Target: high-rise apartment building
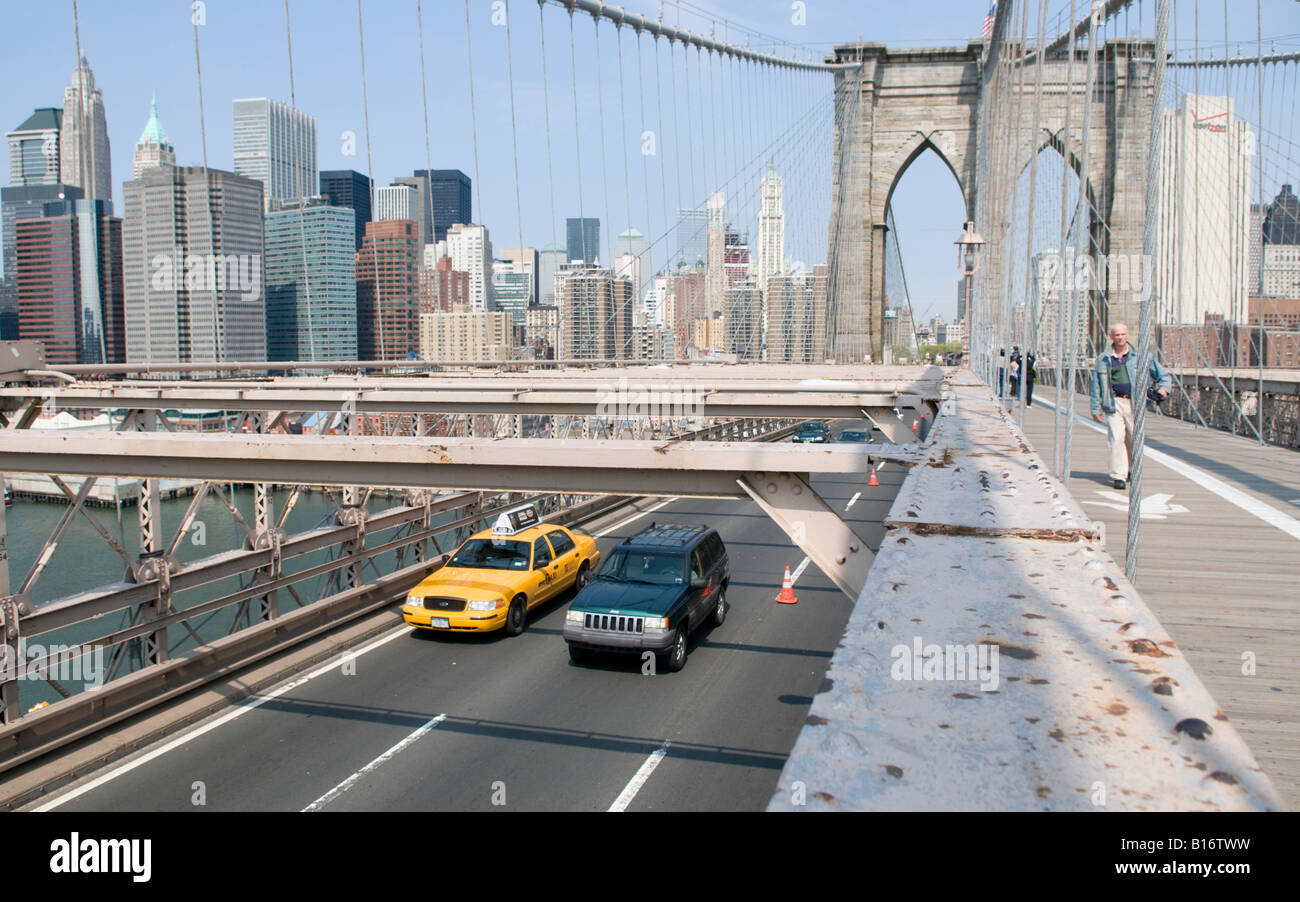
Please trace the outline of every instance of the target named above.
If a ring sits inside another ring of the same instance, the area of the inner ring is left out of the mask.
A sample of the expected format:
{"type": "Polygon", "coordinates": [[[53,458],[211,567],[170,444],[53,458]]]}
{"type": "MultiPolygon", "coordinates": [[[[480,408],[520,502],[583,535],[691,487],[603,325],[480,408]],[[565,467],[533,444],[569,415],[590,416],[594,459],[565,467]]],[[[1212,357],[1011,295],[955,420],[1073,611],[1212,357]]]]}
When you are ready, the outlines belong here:
{"type": "Polygon", "coordinates": [[[355,248],[359,251],[364,236],[366,223],[371,222],[371,192],[372,180],[367,176],[353,170],[332,170],[319,172],[319,192],[331,206],[351,208],[354,212],[355,224],[355,248]]]}
{"type": "Polygon", "coordinates": [[[123,254],[127,362],[176,362],[266,359],[266,325],[262,183],[233,173],[199,167],[157,167],[144,170],[140,178],[124,183],[123,254]]]}
{"type": "Polygon", "coordinates": [[[707,239],[706,298],[709,313],[721,312],[725,301],[724,294],[727,284],[727,276],[725,266],[726,228],[724,220],[725,210],[725,195],[719,191],[710,196],[707,205],[707,239]]]}
{"type": "Polygon", "coordinates": [[[492,270],[493,252],[488,229],[482,225],[469,225],[457,223],[448,228],[445,251],[438,254],[452,258],[453,269],[469,273],[470,303],[473,310],[490,310],[492,297],[492,270]]]}
{"type": "Polygon", "coordinates": [[[758,220],[757,262],[756,280],[759,288],[766,291],[769,277],[782,272],[784,260],[784,230],[783,181],[775,172],[774,161],[770,159],[768,169],[761,182],[760,189],[760,206],[758,220]]]}
{"type": "Polygon", "coordinates": [[[724,294],[724,316],[726,323],[726,341],[724,349],[737,355],[738,360],[762,360],[762,330],[763,322],[761,294],[755,283],[751,280],[737,285],[726,287],[724,294]]]}
{"type": "Polygon", "coordinates": [[[46,203],[43,216],[23,219],[16,223],[16,241],[19,338],[44,342],[47,364],[60,365],[125,361],[122,256],[122,220],[109,215],[110,205],[105,201],[74,200],[46,203]]]}
{"type": "Polygon", "coordinates": [[[162,166],[176,166],[175,152],[159,119],[155,97],[151,103],[151,112],[135,148],[133,160],[133,179],[138,179],[146,169],[162,166]]]}
{"type": "Polygon", "coordinates": [[[362,359],[403,360],[418,351],[419,264],[421,257],[417,223],[411,220],[372,221],[367,225],[362,247],[356,254],[358,356],[362,359]]]}
{"type": "Polygon", "coordinates": [[[454,270],[451,258],[445,256],[437,259],[430,265],[430,246],[426,245],[425,261],[420,271],[419,282],[419,311],[423,313],[443,311],[468,310],[470,306],[468,273],[454,270]]]}
{"type": "Polygon", "coordinates": [[[558,327],[561,359],[626,359],[631,353],[630,341],[632,328],[634,291],[630,279],[616,279],[610,269],[572,263],[561,269],[557,282],[558,327]]]}
{"type": "Polygon", "coordinates": [[[233,105],[234,172],[263,183],[265,199],[293,199],[312,195],[317,181],[317,129],[315,117],[284,103],[264,98],[234,100],[233,105]]]}
{"type": "Polygon", "coordinates": [[[82,187],[86,199],[112,201],[111,156],[102,91],[98,90],[86,59],[83,55],[64,92],[64,102],[59,147],[61,182],[82,187]]]}
{"type": "Polygon", "coordinates": [[[821,363],[825,358],[826,308],[826,265],[820,264],[810,273],[792,273],[770,274],[765,295],[765,305],[767,317],[767,343],[765,359],[772,362],[821,363]]]}
{"type": "Polygon", "coordinates": [[[599,218],[567,218],[566,229],[568,263],[579,261],[594,266],[600,258],[599,218]]]}
{"type": "Polygon", "coordinates": [[[265,263],[268,360],[357,360],[357,290],[354,210],[327,204],[318,196],[305,202],[273,200],[265,218],[265,263]]]}
{"type": "MultiPolygon", "coordinates": [[[[1228,97],[1185,94],[1177,109],[1166,109],[1161,133],[1160,200],[1160,258],[1156,263],[1154,292],[1168,304],[1175,323],[1200,324],[1210,315],[1232,317],[1245,310],[1249,269],[1249,184],[1251,136],[1249,123],[1236,119],[1234,101],[1228,97]]],[[[1112,309],[1133,299],[1112,298],[1112,309]]]]}
{"type": "Polygon", "coordinates": [[[513,357],[519,330],[508,311],[438,311],[419,313],[419,355],[421,359],[452,362],[491,360],[508,360],[513,357]]]}

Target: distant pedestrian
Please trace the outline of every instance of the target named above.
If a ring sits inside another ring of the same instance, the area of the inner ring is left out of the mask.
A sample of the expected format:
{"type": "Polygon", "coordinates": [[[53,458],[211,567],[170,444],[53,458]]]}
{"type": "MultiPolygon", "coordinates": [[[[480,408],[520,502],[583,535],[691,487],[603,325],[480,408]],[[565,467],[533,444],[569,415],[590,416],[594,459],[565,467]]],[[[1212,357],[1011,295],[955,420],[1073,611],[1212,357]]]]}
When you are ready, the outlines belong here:
{"type": "MultiPolygon", "coordinates": [[[[1105,422],[1108,430],[1109,473],[1114,489],[1126,489],[1131,461],[1134,424],[1132,394],[1137,372],[1137,352],[1128,345],[1128,330],[1124,323],[1116,323],[1108,330],[1112,347],[1097,358],[1091,384],[1090,407],[1095,422],[1105,422]]],[[[1150,380],[1160,401],[1166,398],[1172,387],[1171,377],[1152,355],[1149,368],[1150,380]]]]}
{"type": "Polygon", "coordinates": [[[1019,395],[1019,391],[1021,367],[1021,362],[1018,353],[1014,349],[1010,358],[1009,373],[1009,379],[1010,395],[1012,399],[1018,399],[1019,395]]]}
{"type": "Polygon", "coordinates": [[[1032,406],[1032,400],[1034,387],[1037,375],[1036,363],[1036,355],[1032,352],[1028,352],[1025,358],[1025,369],[1024,374],[1026,389],[1026,407],[1032,406]]]}

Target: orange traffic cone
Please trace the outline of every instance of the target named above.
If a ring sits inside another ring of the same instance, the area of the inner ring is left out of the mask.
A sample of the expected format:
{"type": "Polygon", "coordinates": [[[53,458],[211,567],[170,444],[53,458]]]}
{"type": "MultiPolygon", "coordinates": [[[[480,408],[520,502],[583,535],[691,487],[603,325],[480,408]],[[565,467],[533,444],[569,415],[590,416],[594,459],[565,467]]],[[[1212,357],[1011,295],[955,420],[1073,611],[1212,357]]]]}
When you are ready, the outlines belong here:
{"type": "Polygon", "coordinates": [[[876,469],[877,468],[873,467],[872,472],[871,470],[868,486],[873,487],[877,487],[879,484],[876,473],[876,469]]]}
{"type": "Polygon", "coordinates": [[[783,604],[793,604],[797,603],[797,599],[794,593],[790,569],[787,564],[785,569],[782,588],[780,594],[777,596],[776,601],[783,604]]]}
{"type": "Polygon", "coordinates": [[[914,432],[918,429],[918,424],[919,420],[914,418],[911,428],[914,432]]]}

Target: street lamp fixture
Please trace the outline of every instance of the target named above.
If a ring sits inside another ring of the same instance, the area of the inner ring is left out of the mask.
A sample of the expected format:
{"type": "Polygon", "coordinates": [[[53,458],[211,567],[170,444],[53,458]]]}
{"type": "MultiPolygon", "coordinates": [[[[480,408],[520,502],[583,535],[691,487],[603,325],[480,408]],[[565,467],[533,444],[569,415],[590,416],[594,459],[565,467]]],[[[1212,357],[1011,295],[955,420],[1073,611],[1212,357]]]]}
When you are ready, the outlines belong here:
{"type": "Polygon", "coordinates": [[[969,277],[975,274],[979,269],[982,262],[982,251],[985,244],[984,240],[975,230],[974,221],[967,221],[964,225],[963,233],[954,243],[958,249],[958,267],[960,272],[969,277]]]}

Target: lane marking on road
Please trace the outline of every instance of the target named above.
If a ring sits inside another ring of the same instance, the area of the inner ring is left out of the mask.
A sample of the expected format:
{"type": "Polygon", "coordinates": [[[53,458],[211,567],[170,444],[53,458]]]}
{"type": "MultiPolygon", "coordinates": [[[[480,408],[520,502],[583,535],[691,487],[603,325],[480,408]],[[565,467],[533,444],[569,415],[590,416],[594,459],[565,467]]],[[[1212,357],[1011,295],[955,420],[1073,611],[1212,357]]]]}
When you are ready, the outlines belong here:
{"type": "Polygon", "coordinates": [[[303,685],[321,675],[336,670],[342,665],[409,633],[409,627],[404,625],[357,650],[346,652],[325,665],[264,695],[253,696],[240,703],[232,710],[218,718],[180,735],[163,745],[116,767],[92,781],[61,794],[37,807],[34,811],[49,811],[101,786],[261,706],[303,685]]]}
{"type": "Polygon", "coordinates": [[[792,574],[791,581],[792,585],[794,584],[806,569],[810,563],[810,557],[805,556],[792,574]]]}
{"type": "MultiPolygon", "coordinates": [[[[329,663],[264,695],[253,696],[241,702],[229,712],[207,723],[180,734],[165,744],[118,766],[91,781],[60,794],[40,805],[34,811],[50,811],[114,780],[209,732],[214,730],[342,665],[409,633],[410,626],[403,624],[359,649],[345,652],[329,663]]],[[[630,517],[596,535],[600,537],[680,499],[674,496],[630,517]]]]}
{"type": "Polygon", "coordinates": [[[671,743],[666,739],[661,747],[652,752],[624,788],[620,794],[607,810],[611,812],[624,812],[666,755],[671,743]]]}
{"type": "Polygon", "coordinates": [[[443,713],[434,717],[418,728],[329,791],[303,809],[303,812],[319,811],[326,805],[352,787],[359,779],[387,762],[445,720],[447,715],[443,713]]]}
{"type": "Polygon", "coordinates": [[[861,496],[862,493],[860,492],[855,493],[846,505],[845,512],[851,509],[861,496]]]}
{"type": "Polygon", "coordinates": [[[643,511],[639,512],[608,528],[600,532],[595,534],[595,538],[603,537],[618,530],[637,519],[657,510],[680,499],[676,497],[672,497],[661,502],[643,511]]]}
{"type": "MultiPolygon", "coordinates": [[[[1300,522],[1293,517],[1225,483],[1211,474],[1192,466],[1169,454],[1149,447],[1144,447],[1144,457],[1163,465],[1246,512],[1281,530],[1296,539],[1300,540],[1300,522]]],[[[1106,429],[1077,412],[1074,417],[1083,425],[1101,434],[1106,434],[1106,429]]],[[[1055,410],[1057,405],[1043,399],[1044,405],[1055,410]]]]}

